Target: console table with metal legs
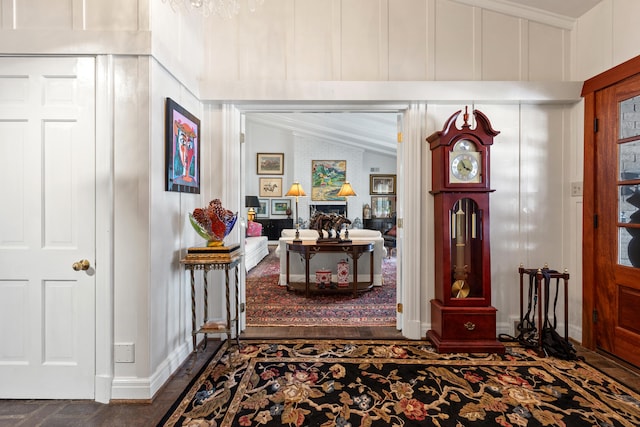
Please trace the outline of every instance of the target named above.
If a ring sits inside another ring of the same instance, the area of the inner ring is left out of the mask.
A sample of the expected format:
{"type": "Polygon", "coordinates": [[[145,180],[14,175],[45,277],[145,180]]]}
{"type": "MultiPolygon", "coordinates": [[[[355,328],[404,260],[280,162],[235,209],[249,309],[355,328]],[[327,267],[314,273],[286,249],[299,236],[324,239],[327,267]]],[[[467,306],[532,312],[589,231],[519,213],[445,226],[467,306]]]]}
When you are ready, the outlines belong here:
{"type": "Polygon", "coordinates": [[[220,333],[226,333],[230,339],[233,331],[231,322],[235,322],[236,342],[240,348],[239,303],[239,267],[242,255],[237,244],[231,247],[215,250],[211,248],[190,248],[185,258],[180,261],[186,270],[190,271],[193,352],[197,354],[197,334],[204,334],[203,350],[207,347],[207,334],[220,333]],[[208,296],[209,290],[208,273],[212,270],[224,270],[225,280],[226,312],[226,322],[209,322],[208,317],[208,296]],[[196,317],[195,274],[196,269],[202,271],[204,280],[203,297],[204,304],[203,311],[203,321],[199,324],[196,317]],[[230,281],[230,270],[234,270],[235,276],[235,318],[231,318],[230,281]]]}
{"type": "Polygon", "coordinates": [[[288,290],[303,290],[308,298],[310,293],[343,292],[351,292],[355,298],[358,292],[369,290],[373,288],[374,266],[374,242],[357,242],[319,243],[315,241],[302,241],[300,242],[287,242],[286,247],[286,285],[288,290]],[[353,264],[353,279],[348,288],[312,289],[310,285],[310,259],[320,253],[341,253],[351,257],[353,264]],[[305,264],[305,283],[300,283],[290,282],[290,253],[298,253],[305,264]],[[362,254],[368,252],[370,254],[369,282],[358,282],[358,260],[362,254]]]}

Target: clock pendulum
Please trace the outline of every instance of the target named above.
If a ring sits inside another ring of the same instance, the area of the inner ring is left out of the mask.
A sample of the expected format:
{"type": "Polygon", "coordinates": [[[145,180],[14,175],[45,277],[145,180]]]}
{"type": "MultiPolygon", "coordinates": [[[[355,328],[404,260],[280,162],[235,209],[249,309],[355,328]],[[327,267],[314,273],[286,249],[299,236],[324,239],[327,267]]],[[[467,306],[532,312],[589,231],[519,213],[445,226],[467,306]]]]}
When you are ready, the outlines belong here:
{"type": "Polygon", "coordinates": [[[467,267],[464,263],[465,241],[464,237],[465,233],[465,214],[460,205],[457,210],[453,215],[452,225],[456,228],[452,231],[452,235],[455,236],[456,261],[453,270],[453,284],[451,288],[452,297],[457,298],[466,298],[469,294],[469,287],[466,281],[467,277],[467,267]]]}
{"type": "Polygon", "coordinates": [[[494,191],[489,187],[490,147],[499,132],[493,129],[487,117],[478,110],[472,111],[477,123],[473,129],[469,123],[469,115],[465,109],[462,126],[458,128],[455,123],[462,111],[455,112],[445,124],[442,131],[436,132],[427,138],[432,154],[432,194],[434,198],[435,276],[435,297],[430,301],[431,311],[431,328],[426,335],[439,352],[504,352],[504,347],[496,338],[496,309],[491,306],[491,277],[489,219],[489,194],[494,191]]]}

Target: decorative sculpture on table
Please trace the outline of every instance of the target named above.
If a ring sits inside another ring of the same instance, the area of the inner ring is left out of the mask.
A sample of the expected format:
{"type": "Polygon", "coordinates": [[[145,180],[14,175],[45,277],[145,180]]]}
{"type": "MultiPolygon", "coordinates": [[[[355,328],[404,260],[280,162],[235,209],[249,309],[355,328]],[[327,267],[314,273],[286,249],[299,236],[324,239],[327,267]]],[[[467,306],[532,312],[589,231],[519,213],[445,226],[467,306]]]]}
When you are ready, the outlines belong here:
{"type": "Polygon", "coordinates": [[[344,216],[333,213],[316,212],[310,220],[309,229],[315,229],[318,233],[319,237],[316,241],[321,242],[340,242],[344,241],[340,238],[340,233],[344,225],[352,224],[350,220],[344,216]]]}
{"type": "Polygon", "coordinates": [[[220,199],[213,199],[206,208],[197,208],[188,216],[193,227],[200,236],[207,240],[207,247],[222,246],[224,238],[232,231],[237,219],[237,214],[223,207],[220,199]]]}

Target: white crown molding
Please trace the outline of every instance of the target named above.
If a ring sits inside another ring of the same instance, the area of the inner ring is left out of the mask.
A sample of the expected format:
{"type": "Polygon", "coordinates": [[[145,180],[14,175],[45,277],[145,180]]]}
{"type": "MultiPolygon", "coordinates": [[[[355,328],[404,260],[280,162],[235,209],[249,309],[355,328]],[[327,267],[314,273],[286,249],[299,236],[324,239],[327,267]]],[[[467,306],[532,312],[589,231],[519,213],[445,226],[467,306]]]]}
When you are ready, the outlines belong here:
{"type": "Polygon", "coordinates": [[[452,1],[470,6],[477,7],[533,21],[568,30],[575,29],[576,19],[521,4],[517,4],[507,0],[452,0],[452,1]]]}
{"type": "Polygon", "coordinates": [[[464,101],[485,102],[550,104],[579,102],[583,82],[579,81],[550,82],[540,81],[285,81],[281,80],[261,81],[234,81],[211,80],[203,82],[200,98],[206,103],[234,101],[242,111],[256,111],[250,104],[263,105],[267,102],[273,103],[283,112],[286,105],[299,104],[307,104],[318,107],[320,103],[349,105],[352,110],[366,111],[367,106],[379,104],[389,111],[392,103],[405,103],[413,101],[444,102],[457,102],[464,101]]]}

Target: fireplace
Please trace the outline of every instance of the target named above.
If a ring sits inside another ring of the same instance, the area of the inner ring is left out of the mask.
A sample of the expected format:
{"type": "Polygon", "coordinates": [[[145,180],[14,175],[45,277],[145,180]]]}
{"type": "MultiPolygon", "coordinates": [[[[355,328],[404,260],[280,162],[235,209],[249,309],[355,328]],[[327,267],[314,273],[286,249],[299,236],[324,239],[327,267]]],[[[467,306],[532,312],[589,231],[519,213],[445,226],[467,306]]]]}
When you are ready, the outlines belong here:
{"type": "Polygon", "coordinates": [[[313,204],[309,206],[310,210],[310,217],[312,217],[315,212],[332,213],[338,214],[347,217],[347,204],[313,204]]]}

